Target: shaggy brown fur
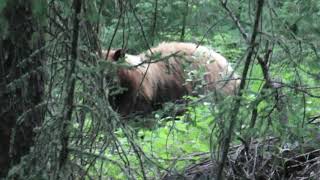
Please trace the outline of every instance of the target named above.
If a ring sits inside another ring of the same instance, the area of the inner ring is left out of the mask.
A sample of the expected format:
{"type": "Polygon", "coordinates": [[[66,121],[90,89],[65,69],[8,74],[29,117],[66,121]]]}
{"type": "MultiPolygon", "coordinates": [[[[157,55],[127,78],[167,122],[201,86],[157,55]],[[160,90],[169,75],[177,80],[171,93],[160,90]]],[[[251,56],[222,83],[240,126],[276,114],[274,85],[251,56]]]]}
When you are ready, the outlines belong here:
{"type": "Polygon", "coordinates": [[[202,88],[203,92],[214,91],[216,90],[225,95],[230,95],[234,94],[239,84],[240,80],[233,80],[238,78],[232,74],[233,70],[225,58],[211,49],[203,46],[198,46],[192,43],[170,42],[164,42],[144,53],[135,56],[124,54],[122,50],[111,50],[108,54],[106,50],[102,52],[106,59],[116,61],[124,56],[125,61],[133,68],[122,68],[118,70],[118,75],[121,87],[128,88],[125,92],[116,96],[115,101],[115,106],[121,115],[126,115],[139,112],[148,113],[160,107],[165,102],[179,100],[185,95],[198,94],[193,91],[196,84],[202,81],[202,88]],[[203,74],[197,76],[197,70],[202,70],[203,74]],[[232,80],[226,80],[230,78],[232,80]]]}

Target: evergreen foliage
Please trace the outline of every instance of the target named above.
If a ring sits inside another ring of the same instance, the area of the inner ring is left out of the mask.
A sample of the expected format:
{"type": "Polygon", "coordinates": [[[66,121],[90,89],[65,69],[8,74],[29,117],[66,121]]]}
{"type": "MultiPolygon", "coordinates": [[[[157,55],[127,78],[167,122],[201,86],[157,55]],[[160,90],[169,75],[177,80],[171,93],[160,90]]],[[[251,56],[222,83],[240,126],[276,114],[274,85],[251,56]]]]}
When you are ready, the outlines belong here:
{"type": "MultiPolygon", "coordinates": [[[[7,179],[164,179],[170,174],[182,174],[187,166],[200,162],[204,155],[220,166],[211,176],[216,177],[259,178],[258,174],[228,174],[226,170],[228,154],[232,145],[249,145],[256,140],[277,138],[271,156],[279,156],[286,150],[297,149],[301,152],[305,152],[306,148],[319,149],[320,139],[319,125],[320,121],[320,60],[319,55],[320,43],[320,2],[316,0],[285,0],[281,1],[263,0],[239,0],[235,1],[219,0],[178,0],[174,1],[158,0],[80,0],[40,1],[0,0],[0,32],[1,36],[0,51],[0,140],[6,138],[6,144],[0,141],[0,165],[7,168],[0,175],[4,177],[8,170],[7,179]],[[146,117],[137,116],[124,119],[110,106],[109,97],[124,90],[114,83],[117,69],[127,65],[108,62],[101,55],[101,50],[113,48],[125,48],[132,54],[138,54],[163,41],[182,41],[198,43],[213,47],[230,61],[235,70],[242,78],[242,84],[236,96],[224,97],[213,92],[196,97],[186,96],[188,103],[184,105],[177,105],[171,102],[164,104],[163,108],[146,117]],[[16,145],[26,140],[20,138],[22,132],[28,132],[28,143],[18,151],[16,145]],[[15,158],[13,162],[3,165],[2,154],[15,158]],[[177,110],[182,106],[187,109],[183,115],[175,116],[177,110]],[[35,120],[27,124],[29,118],[35,120]],[[9,130],[10,135],[5,134],[9,130]]],[[[270,177],[288,178],[291,174],[281,173],[270,177]]],[[[320,173],[315,171],[311,176],[316,179],[320,177],[320,173]]],[[[280,166],[285,163],[274,161],[271,165],[280,166]]]]}

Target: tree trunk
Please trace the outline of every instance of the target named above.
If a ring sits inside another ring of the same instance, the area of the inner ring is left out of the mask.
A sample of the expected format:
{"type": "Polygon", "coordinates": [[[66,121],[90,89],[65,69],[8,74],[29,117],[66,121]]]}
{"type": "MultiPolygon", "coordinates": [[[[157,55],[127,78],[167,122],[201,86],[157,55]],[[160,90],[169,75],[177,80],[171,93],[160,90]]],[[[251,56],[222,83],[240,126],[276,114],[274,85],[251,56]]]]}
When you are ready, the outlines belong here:
{"type": "Polygon", "coordinates": [[[189,13],[189,0],[185,0],[185,7],[183,15],[182,24],[181,32],[180,37],[180,41],[184,42],[183,41],[185,40],[185,35],[186,31],[185,33],[186,29],[187,17],[189,13]]]}
{"type": "Polygon", "coordinates": [[[44,61],[43,54],[43,48],[39,49],[44,45],[43,33],[37,22],[36,18],[32,15],[31,0],[19,1],[21,0],[11,0],[7,2],[6,6],[1,13],[1,17],[5,18],[6,22],[1,24],[8,33],[2,33],[0,39],[0,177],[5,177],[11,167],[19,162],[22,156],[27,154],[33,143],[33,138],[35,134],[33,129],[39,125],[43,119],[43,111],[40,104],[43,100],[44,90],[44,75],[42,66],[44,61]]]}

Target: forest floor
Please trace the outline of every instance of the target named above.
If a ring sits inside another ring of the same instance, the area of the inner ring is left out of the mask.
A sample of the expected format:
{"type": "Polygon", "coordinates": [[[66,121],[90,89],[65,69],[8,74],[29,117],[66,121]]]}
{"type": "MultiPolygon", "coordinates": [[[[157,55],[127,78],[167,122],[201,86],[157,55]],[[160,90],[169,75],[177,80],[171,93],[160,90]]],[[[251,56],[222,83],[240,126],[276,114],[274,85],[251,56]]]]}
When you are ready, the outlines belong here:
{"type": "MultiPolygon", "coordinates": [[[[296,144],[296,145],[289,144],[279,148],[279,139],[275,138],[269,138],[262,140],[255,140],[248,144],[244,143],[240,145],[234,146],[230,149],[226,165],[224,169],[224,175],[229,179],[308,179],[320,179],[320,149],[313,148],[307,145],[296,144]]],[[[188,179],[215,179],[219,165],[219,164],[211,155],[211,153],[203,153],[199,154],[194,154],[190,156],[201,156],[197,162],[188,166],[180,173],[168,172],[161,178],[165,180],[188,179]]]]}

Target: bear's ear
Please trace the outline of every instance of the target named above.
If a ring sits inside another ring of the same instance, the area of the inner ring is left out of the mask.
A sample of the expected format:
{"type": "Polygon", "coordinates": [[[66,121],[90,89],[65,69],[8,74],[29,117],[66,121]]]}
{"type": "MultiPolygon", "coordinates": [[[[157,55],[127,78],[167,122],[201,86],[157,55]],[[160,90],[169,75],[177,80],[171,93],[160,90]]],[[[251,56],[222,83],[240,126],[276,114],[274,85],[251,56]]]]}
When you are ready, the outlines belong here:
{"type": "Polygon", "coordinates": [[[116,49],[118,50],[113,50],[115,51],[111,53],[113,54],[110,54],[112,59],[115,61],[119,61],[118,60],[125,57],[126,50],[124,49],[116,49]]]}

